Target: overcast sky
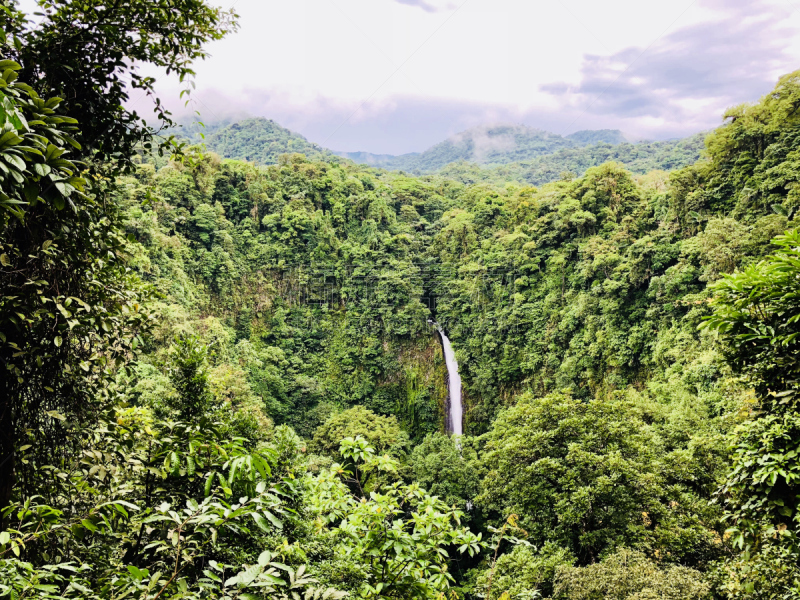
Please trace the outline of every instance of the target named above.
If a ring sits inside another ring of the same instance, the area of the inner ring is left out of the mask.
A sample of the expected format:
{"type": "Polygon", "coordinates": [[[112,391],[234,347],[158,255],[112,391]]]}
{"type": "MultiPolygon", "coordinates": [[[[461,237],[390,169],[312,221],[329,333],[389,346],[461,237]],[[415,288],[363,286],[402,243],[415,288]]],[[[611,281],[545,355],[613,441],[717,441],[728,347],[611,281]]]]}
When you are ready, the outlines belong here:
{"type": "MultiPolygon", "coordinates": [[[[717,126],[725,107],[757,99],[772,88],[779,75],[800,68],[800,0],[441,0],[223,0],[240,15],[240,31],[209,47],[211,57],[198,65],[194,108],[208,121],[244,114],[270,118],[318,143],[337,150],[394,153],[420,151],[467,127],[494,122],[522,123],[564,135],[580,129],[615,128],[637,137],[660,139],[686,135],[717,126]]],[[[161,89],[178,109],[177,84],[164,82],[161,89]]]]}

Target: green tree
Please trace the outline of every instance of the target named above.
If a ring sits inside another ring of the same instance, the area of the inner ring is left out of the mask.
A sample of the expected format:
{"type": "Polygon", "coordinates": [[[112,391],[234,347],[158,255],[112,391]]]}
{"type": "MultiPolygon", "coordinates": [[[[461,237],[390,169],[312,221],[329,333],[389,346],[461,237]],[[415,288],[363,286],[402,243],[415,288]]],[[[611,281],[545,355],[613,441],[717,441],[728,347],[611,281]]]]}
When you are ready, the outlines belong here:
{"type": "Polygon", "coordinates": [[[797,281],[800,235],[796,229],[774,239],[777,252],[769,258],[721,280],[712,289],[716,293],[713,301],[714,315],[703,325],[721,332],[730,343],[729,359],[737,370],[746,373],[766,411],[774,411],[795,406],[795,396],[800,378],[800,310],[797,299],[800,288],[797,281]]]}
{"type": "Polygon", "coordinates": [[[751,417],[734,432],[734,466],[721,491],[727,513],[733,543],[743,554],[730,565],[728,587],[733,597],[788,598],[800,595],[800,444],[800,362],[798,358],[798,337],[800,330],[800,232],[793,230],[773,240],[778,249],[775,254],[741,272],[725,277],[715,285],[714,314],[703,324],[718,331],[728,343],[728,357],[755,388],[756,400],[751,417]]]}
{"type": "Polygon", "coordinates": [[[315,451],[332,455],[336,454],[344,438],[362,436],[377,453],[388,453],[396,457],[404,455],[409,443],[408,436],[400,427],[395,416],[381,416],[362,406],[355,406],[332,416],[315,431],[312,446],[315,451]]]}
{"type": "Polygon", "coordinates": [[[344,439],[341,444],[341,456],[355,468],[351,471],[336,463],[311,484],[309,506],[313,514],[319,515],[320,522],[340,521],[333,532],[340,541],[340,550],[360,564],[365,576],[358,590],[359,598],[434,598],[448,590],[453,579],[449,566],[451,549],[455,547],[460,554],[477,555],[483,547],[481,537],[460,526],[462,512],[431,496],[418,485],[399,482],[385,484],[366,495],[359,493],[353,498],[341,478],[359,477],[358,473],[390,474],[397,470],[399,463],[389,456],[376,457],[373,449],[362,437],[344,439]]]}
{"type": "Polygon", "coordinates": [[[553,600],[642,600],[649,599],[680,600],[688,599],[699,600],[712,598],[710,586],[701,573],[693,569],[676,565],[660,565],[648,558],[644,554],[623,548],[599,562],[585,567],[562,567],[557,571],[553,600]]]}
{"type": "Polygon", "coordinates": [[[212,397],[209,387],[207,358],[208,348],[195,337],[188,337],[176,341],[172,349],[170,371],[172,382],[177,392],[178,396],[175,401],[179,419],[188,421],[199,418],[209,411],[211,407],[212,397]]]}
{"type": "Polygon", "coordinates": [[[164,597],[246,599],[250,593],[284,600],[299,592],[307,598],[341,598],[334,590],[317,587],[306,566],[287,567],[274,552],[263,547],[282,528],[300,493],[290,480],[283,480],[281,443],[254,451],[246,449],[241,439],[230,439],[206,419],[191,424],[160,421],[146,408],[117,406],[94,424],[88,453],[102,455],[103,463],[87,460],[82,452],[68,457],[60,464],[47,467],[51,503],[38,495],[12,505],[5,511],[10,525],[0,533],[0,594],[5,597],[56,597],[110,600],[124,595],[151,600],[164,597]]]}
{"type": "Polygon", "coordinates": [[[439,433],[426,435],[421,443],[414,448],[410,458],[410,464],[413,470],[413,479],[432,494],[442,499],[447,505],[452,506],[468,512],[479,492],[481,466],[477,450],[477,440],[467,436],[461,436],[456,443],[453,437],[439,433]]]}
{"type": "Polygon", "coordinates": [[[77,143],[69,136],[76,128],[74,119],[57,115],[60,98],[42,99],[32,88],[16,80],[20,65],[5,59],[0,91],[2,134],[0,141],[0,285],[0,455],[0,508],[8,505],[16,477],[18,484],[30,486],[36,474],[15,472],[24,467],[16,460],[23,430],[42,430],[34,444],[44,454],[51,453],[65,439],[64,418],[84,420],[94,404],[90,399],[102,397],[102,379],[109,368],[122,363],[152,319],[141,303],[148,296],[126,265],[127,241],[110,217],[104,201],[86,193],[85,180],[79,176],[80,164],[69,160],[69,151],[77,143]]]}
{"type": "Polygon", "coordinates": [[[137,65],[150,64],[176,76],[184,83],[193,76],[192,63],[207,56],[203,48],[207,42],[219,39],[236,28],[235,13],[211,6],[202,0],[136,0],[67,2],[59,0],[37,0],[42,17],[33,22],[16,9],[16,1],[11,1],[8,9],[0,13],[3,31],[13,36],[15,43],[9,48],[10,56],[22,65],[20,80],[34,87],[41,95],[58,95],[69,100],[65,103],[66,114],[81,121],[81,130],[78,136],[84,157],[92,157],[103,169],[118,161],[129,166],[135,150],[140,144],[149,149],[161,128],[173,125],[169,112],[154,93],[155,78],[141,74],[137,65]],[[145,95],[152,99],[156,126],[148,125],[129,105],[145,95]]]}
{"type": "Polygon", "coordinates": [[[552,594],[554,577],[559,567],[572,566],[574,559],[570,552],[551,543],[547,543],[539,550],[526,545],[515,545],[511,551],[500,556],[492,569],[488,569],[481,573],[476,582],[476,589],[486,594],[487,600],[497,600],[502,597],[513,598],[531,598],[548,597],[552,594]]]}
{"type": "Polygon", "coordinates": [[[538,545],[551,541],[568,549],[584,564],[597,560],[602,553],[621,544],[643,542],[658,520],[660,487],[663,483],[656,461],[657,441],[637,415],[635,409],[624,401],[593,400],[585,402],[563,394],[550,394],[542,399],[526,394],[519,398],[516,405],[500,413],[487,437],[484,458],[486,473],[478,500],[481,506],[504,514],[518,513],[521,527],[528,531],[531,543],[538,545]]]}
{"type": "MultiPolygon", "coordinates": [[[[107,200],[108,189],[119,170],[131,167],[136,144],[149,148],[155,131],[125,106],[131,87],[152,96],[154,80],[136,72],[137,63],[150,63],[187,78],[206,41],[220,38],[228,29],[226,14],[197,0],[174,3],[41,0],[38,4],[43,16],[36,23],[28,22],[13,0],[0,5],[0,42],[5,58],[0,93],[2,127],[0,218],[0,289],[0,360],[0,508],[11,499],[14,476],[29,492],[35,475],[26,473],[15,457],[22,430],[41,431],[34,445],[45,455],[68,443],[64,420],[84,422],[103,395],[109,368],[121,365],[148,325],[149,313],[141,307],[146,294],[127,265],[127,246],[114,205],[107,200]]],[[[168,123],[169,115],[156,98],[156,118],[168,123]]]]}

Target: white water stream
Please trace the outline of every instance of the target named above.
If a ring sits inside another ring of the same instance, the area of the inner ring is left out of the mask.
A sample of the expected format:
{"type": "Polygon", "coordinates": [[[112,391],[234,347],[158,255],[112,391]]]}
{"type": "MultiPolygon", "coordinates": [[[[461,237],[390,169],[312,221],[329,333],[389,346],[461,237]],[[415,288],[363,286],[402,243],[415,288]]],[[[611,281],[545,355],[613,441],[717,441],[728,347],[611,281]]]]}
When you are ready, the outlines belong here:
{"type": "Polygon", "coordinates": [[[443,330],[438,324],[434,323],[441,336],[448,375],[450,422],[453,434],[460,436],[463,432],[463,416],[461,379],[458,370],[458,364],[456,360],[453,348],[443,330]]]}

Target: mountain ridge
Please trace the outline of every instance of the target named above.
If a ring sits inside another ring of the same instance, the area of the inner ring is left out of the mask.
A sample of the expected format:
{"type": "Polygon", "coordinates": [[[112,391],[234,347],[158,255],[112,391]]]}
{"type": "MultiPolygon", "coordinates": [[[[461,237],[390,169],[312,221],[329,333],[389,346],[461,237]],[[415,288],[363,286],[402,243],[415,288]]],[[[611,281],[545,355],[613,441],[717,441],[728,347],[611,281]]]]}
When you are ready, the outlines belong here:
{"type": "MultiPolygon", "coordinates": [[[[365,152],[339,152],[325,148],[269,119],[257,117],[221,124],[209,124],[204,140],[207,148],[225,158],[243,160],[262,165],[276,164],[282,154],[301,153],[312,159],[328,160],[338,157],[375,168],[406,172],[416,175],[442,174],[465,183],[512,177],[518,181],[537,185],[558,179],[566,173],[582,174],[589,168],[610,161],[620,162],[639,174],[655,169],[668,170],[685,166],[698,160],[703,146],[704,134],[657,142],[641,141],[633,142],[620,130],[605,129],[577,131],[565,136],[519,124],[499,124],[478,126],[458,133],[424,151],[396,155],[365,152]]],[[[194,139],[200,138],[198,130],[194,132],[194,139]]]]}
{"type": "Polygon", "coordinates": [[[226,158],[244,160],[258,164],[267,165],[277,163],[281,154],[301,153],[312,159],[328,158],[334,155],[331,151],[309,141],[303,136],[282,126],[273,120],[259,117],[239,120],[219,129],[212,129],[212,132],[205,136],[205,143],[208,148],[226,158]]]}
{"type": "MultiPolygon", "coordinates": [[[[417,174],[425,174],[434,172],[453,162],[465,161],[480,164],[504,164],[528,160],[566,148],[584,145],[580,136],[574,140],[545,130],[530,127],[520,124],[509,124],[499,123],[477,126],[457,133],[420,153],[410,153],[399,155],[379,155],[366,152],[334,152],[338,155],[362,164],[368,164],[392,170],[405,170],[417,174]]],[[[601,130],[573,134],[600,134],[601,139],[624,139],[624,135],[617,130],[601,130]]]]}

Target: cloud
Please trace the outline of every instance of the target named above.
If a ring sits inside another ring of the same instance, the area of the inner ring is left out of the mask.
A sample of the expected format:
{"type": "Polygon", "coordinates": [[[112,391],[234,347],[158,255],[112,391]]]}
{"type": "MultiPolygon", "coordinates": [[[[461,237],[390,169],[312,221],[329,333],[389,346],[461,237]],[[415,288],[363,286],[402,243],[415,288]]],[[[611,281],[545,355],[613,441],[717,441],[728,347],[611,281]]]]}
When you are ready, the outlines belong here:
{"type": "Polygon", "coordinates": [[[407,5],[414,6],[421,8],[427,12],[437,12],[439,9],[427,3],[422,0],[394,0],[399,3],[407,5]]]}
{"type": "Polygon", "coordinates": [[[435,0],[430,1],[420,0],[393,0],[396,2],[406,5],[418,7],[427,12],[436,12],[451,9],[458,7],[455,3],[447,1],[435,0]]]}
{"type": "Polygon", "coordinates": [[[756,99],[771,89],[777,78],[792,60],[786,49],[796,32],[780,24],[786,12],[762,2],[733,3],[711,0],[704,3],[705,8],[713,10],[716,16],[713,20],[681,28],[665,36],[648,48],[631,47],[609,55],[585,55],[580,81],[576,86],[558,82],[543,85],[539,88],[575,108],[581,108],[591,115],[612,115],[625,118],[636,117],[675,123],[696,118],[700,109],[719,110],[731,105],[756,99]]]}
{"type": "MultiPolygon", "coordinates": [[[[578,0],[549,3],[526,0],[470,0],[455,14],[443,11],[462,5],[464,0],[312,0],[290,3],[238,0],[243,26],[239,33],[210,47],[210,59],[197,64],[197,108],[208,123],[226,117],[233,110],[270,118],[316,142],[337,150],[396,154],[421,151],[465,129],[489,123],[518,123],[564,135],[583,129],[620,129],[635,138],[660,139],[684,136],[715,127],[727,106],[757,99],[772,88],[778,76],[800,66],[800,11],[790,15],[785,0],[699,0],[685,11],[668,0],[613,0],[608,3],[578,0]],[[573,19],[575,15],[603,37],[591,35],[573,19]],[[292,26],[272,28],[270,35],[263,35],[267,23],[284,23],[292,26]],[[650,44],[680,14],[680,18],[665,36],[650,44]],[[297,28],[301,26],[307,43],[296,45],[297,28]],[[538,35],[529,35],[534,23],[538,35]]],[[[177,113],[183,111],[179,85],[159,78],[159,94],[177,113]]]]}
{"type": "MultiPolygon", "coordinates": [[[[496,126],[487,124],[473,128],[468,132],[461,132],[450,138],[450,141],[457,145],[462,145],[472,142],[472,154],[471,159],[478,162],[482,162],[491,152],[495,151],[508,152],[514,150],[516,146],[516,142],[513,128],[505,133],[498,134],[491,131],[497,128],[496,126]]],[[[507,124],[497,123],[503,130],[508,128],[507,124]]]]}
{"type": "MultiPolygon", "coordinates": [[[[513,109],[470,101],[427,99],[408,96],[396,96],[389,99],[367,102],[362,107],[320,96],[314,102],[297,103],[292,97],[260,90],[252,90],[246,94],[239,94],[235,98],[217,91],[206,91],[196,96],[198,103],[189,106],[189,110],[175,110],[180,118],[190,118],[193,110],[198,110],[206,122],[228,121],[239,117],[241,113],[273,119],[283,126],[300,133],[311,141],[336,150],[399,154],[423,150],[457,134],[463,130],[488,123],[505,122],[521,122],[526,116],[513,109]]],[[[552,128],[565,124],[561,121],[549,122],[545,116],[543,126],[552,128]]]]}
{"type": "MultiPolygon", "coordinates": [[[[303,135],[312,142],[339,151],[397,154],[422,151],[446,139],[459,143],[467,140],[458,134],[469,128],[475,154],[480,156],[497,149],[513,149],[515,142],[513,135],[489,137],[488,130],[494,127],[486,124],[521,124],[551,132],[570,133],[568,127],[578,114],[574,109],[554,110],[533,109],[521,110],[513,106],[459,100],[427,99],[410,96],[396,96],[388,100],[372,101],[361,108],[320,96],[313,102],[299,104],[290,96],[256,90],[252,91],[232,97],[221,92],[207,91],[197,96],[198,102],[188,108],[198,110],[204,122],[227,121],[241,117],[242,110],[250,116],[265,117],[303,135]]],[[[617,128],[619,121],[616,117],[597,116],[592,122],[593,128],[617,128]]],[[[660,137],[674,137],[691,133],[697,130],[665,129],[660,137]]],[[[191,118],[191,112],[184,112],[179,118],[191,118]]]]}

